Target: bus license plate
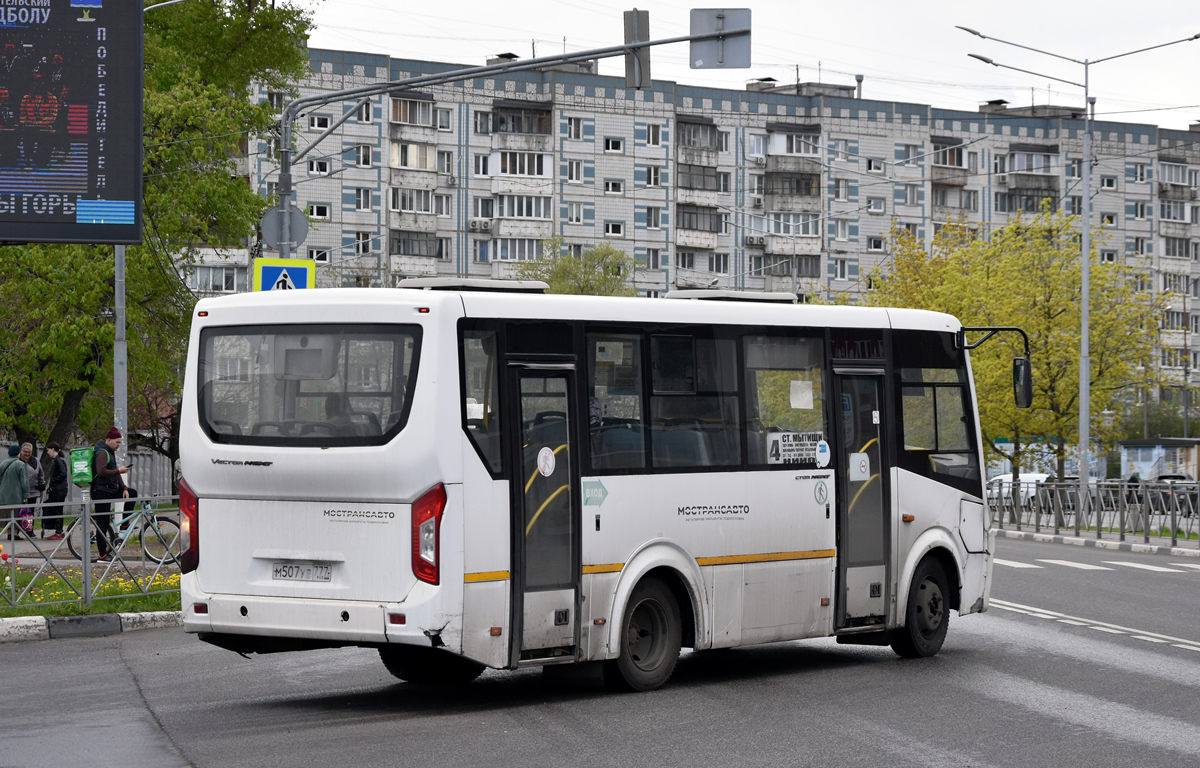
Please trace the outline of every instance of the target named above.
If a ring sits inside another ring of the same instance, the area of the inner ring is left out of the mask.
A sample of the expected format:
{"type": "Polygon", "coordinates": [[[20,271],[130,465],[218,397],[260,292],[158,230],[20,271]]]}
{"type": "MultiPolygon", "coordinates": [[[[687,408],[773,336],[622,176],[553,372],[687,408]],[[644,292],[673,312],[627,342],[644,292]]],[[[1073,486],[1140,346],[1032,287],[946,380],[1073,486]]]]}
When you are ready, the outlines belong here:
{"type": "Polygon", "coordinates": [[[331,582],[332,564],[328,563],[280,562],[274,562],[272,568],[272,580],[308,581],[331,582]]]}

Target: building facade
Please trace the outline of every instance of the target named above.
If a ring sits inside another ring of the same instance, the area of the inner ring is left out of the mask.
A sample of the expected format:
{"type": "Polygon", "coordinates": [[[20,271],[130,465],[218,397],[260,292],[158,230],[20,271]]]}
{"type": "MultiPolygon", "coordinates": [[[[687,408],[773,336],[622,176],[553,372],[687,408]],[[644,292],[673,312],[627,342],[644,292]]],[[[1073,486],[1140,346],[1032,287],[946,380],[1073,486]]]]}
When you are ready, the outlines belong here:
{"type": "MultiPolygon", "coordinates": [[[[630,252],[639,264],[633,281],[640,294],[654,297],[676,288],[715,287],[789,292],[826,298],[869,290],[868,272],[886,258],[893,222],[928,242],[940,227],[959,220],[985,231],[1019,212],[1036,213],[1046,197],[1065,212],[1082,214],[1082,112],[1054,106],[1013,108],[997,100],[973,112],[862,98],[855,86],[754,81],[744,90],[698,88],[661,80],[642,90],[626,89],[623,79],[599,76],[586,64],[479,78],[373,98],[294,166],[295,202],[313,221],[309,235],[295,255],[318,263],[318,285],[390,285],[415,276],[510,277],[515,263],[539,256],[544,240],[558,234],[570,254],[602,242],[630,252]]],[[[1137,267],[1145,289],[1167,294],[1170,307],[1162,321],[1160,366],[1181,376],[1200,362],[1192,337],[1200,328],[1200,127],[1188,132],[1100,120],[1093,123],[1092,226],[1102,260],[1137,267]]],[[[457,70],[467,66],[316,49],[310,51],[312,72],[296,89],[303,96],[457,70]]],[[[244,290],[249,251],[197,269],[192,281],[199,290],[244,290]]],[[[265,136],[248,144],[247,181],[267,197],[276,194],[276,144],[265,136]]],[[[355,105],[336,103],[307,111],[296,126],[297,146],[305,146],[355,105]]],[[[254,97],[281,109],[289,96],[260,89],[254,97]]]]}

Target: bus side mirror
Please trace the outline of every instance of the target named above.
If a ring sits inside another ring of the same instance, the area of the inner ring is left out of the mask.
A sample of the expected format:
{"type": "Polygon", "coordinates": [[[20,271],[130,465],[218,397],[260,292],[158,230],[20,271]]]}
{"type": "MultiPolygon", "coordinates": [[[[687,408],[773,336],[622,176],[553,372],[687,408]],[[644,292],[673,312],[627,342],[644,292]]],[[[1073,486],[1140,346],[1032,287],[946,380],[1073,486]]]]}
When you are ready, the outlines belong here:
{"type": "Polygon", "coordinates": [[[1029,408],[1032,403],[1032,380],[1030,359],[1026,357],[1016,357],[1013,363],[1013,382],[1015,403],[1018,408],[1029,408]]]}

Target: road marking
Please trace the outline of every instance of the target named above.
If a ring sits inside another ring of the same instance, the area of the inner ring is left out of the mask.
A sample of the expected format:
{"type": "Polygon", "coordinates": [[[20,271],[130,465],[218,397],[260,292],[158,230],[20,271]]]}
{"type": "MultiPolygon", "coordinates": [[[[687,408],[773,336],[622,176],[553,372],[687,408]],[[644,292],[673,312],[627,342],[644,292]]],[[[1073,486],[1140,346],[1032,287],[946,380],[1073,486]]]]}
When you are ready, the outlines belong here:
{"type": "Polygon", "coordinates": [[[1192,563],[1181,563],[1173,562],[1169,565],[1180,567],[1193,569],[1200,570],[1200,564],[1192,563]]]}
{"type": "Polygon", "coordinates": [[[1054,564],[1085,570],[1098,570],[1111,571],[1115,569],[1102,566],[1065,560],[1039,559],[1038,562],[1054,564]]]}
{"type": "Polygon", "coordinates": [[[1029,615],[1042,615],[1057,618],[1059,622],[1083,626],[1116,634],[1129,634],[1145,638],[1156,638],[1171,644],[1176,647],[1200,652],[1200,641],[1194,641],[1162,634],[1129,628],[1124,626],[1089,620],[1057,612],[1002,600],[991,598],[989,602],[990,606],[1029,615]]]}
{"type": "Polygon", "coordinates": [[[1042,566],[1032,564],[1006,560],[997,558],[993,558],[993,563],[1010,567],[1022,569],[1041,569],[1042,566]]]}
{"type": "Polygon", "coordinates": [[[1119,565],[1128,567],[1156,572],[1173,573],[1184,573],[1185,571],[1167,567],[1151,565],[1142,563],[1123,561],[1104,561],[1105,563],[1113,565],[1119,565]]]}
{"type": "Polygon", "coordinates": [[[1156,638],[1143,635],[1133,635],[1134,639],[1142,640],[1154,643],[1168,643],[1169,641],[1164,639],[1156,638]]]}

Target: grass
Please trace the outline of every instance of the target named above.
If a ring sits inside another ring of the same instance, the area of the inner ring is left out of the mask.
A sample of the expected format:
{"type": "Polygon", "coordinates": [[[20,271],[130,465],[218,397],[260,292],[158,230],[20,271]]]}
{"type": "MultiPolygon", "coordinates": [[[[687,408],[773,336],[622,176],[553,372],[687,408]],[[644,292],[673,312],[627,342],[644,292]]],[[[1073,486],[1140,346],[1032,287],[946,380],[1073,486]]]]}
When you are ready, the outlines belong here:
{"type": "MultiPolygon", "coordinates": [[[[28,594],[15,606],[8,605],[30,582],[38,571],[36,566],[11,566],[1,569],[0,618],[24,616],[73,616],[125,612],[180,611],[179,573],[162,573],[152,578],[152,571],[135,580],[121,570],[122,578],[116,575],[121,564],[114,565],[107,578],[96,586],[91,606],[84,605],[82,594],[82,565],[74,565],[58,568],[61,573],[51,570],[41,574],[28,594]]],[[[98,565],[93,568],[93,584],[105,570],[98,565]]],[[[131,565],[129,569],[136,574],[138,570],[131,565]]]]}

